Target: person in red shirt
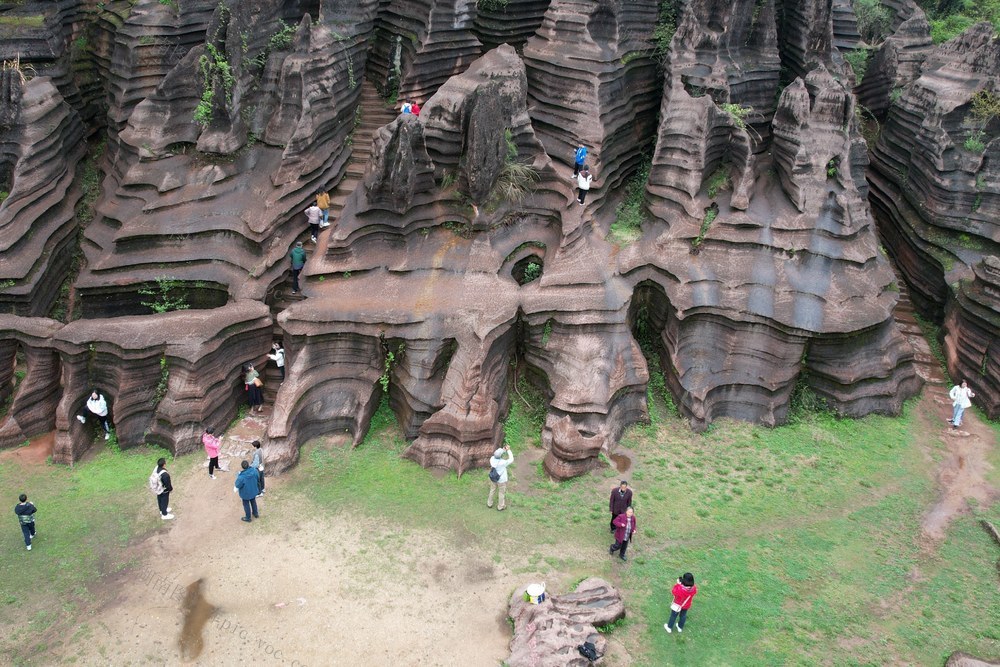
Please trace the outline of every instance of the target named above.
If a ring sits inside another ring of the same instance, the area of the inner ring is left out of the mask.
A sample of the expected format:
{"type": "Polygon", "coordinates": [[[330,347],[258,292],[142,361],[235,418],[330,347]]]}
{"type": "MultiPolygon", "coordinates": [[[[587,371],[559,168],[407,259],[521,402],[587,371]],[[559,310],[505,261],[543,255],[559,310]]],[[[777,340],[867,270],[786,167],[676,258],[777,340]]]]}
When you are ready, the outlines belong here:
{"type": "Polygon", "coordinates": [[[624,512],[614,519],[613,524],[615,527],[615,543],[609,547],[609,554],[613,554],[617,551],[620,555],[622,561],[627,560],[626,555],[626,551],[636,532],[636,519],[634,515],[634,511],[632,507],[628,507],[624,512]]]}
{"type": "Polygon", "coordinates": [[[410,105],[411,113],[416,116],[419,116],[420,112],[420,107],[417,100],[411,100],[410,105]]]}
{"type": "Polygon", "coordinates": [[[684,573],[677,581],[672,590],[673,602],[671,605],[671,613],[668,622],[663,626],[667,633],[671,633],[676,620],[677,624],[676,629],[678,633],[682,632],[686,621],[686,616],[692,602],[693,597],[697,594],[697,589],[695,585],[693,574],[689,573],[684,573]]]}

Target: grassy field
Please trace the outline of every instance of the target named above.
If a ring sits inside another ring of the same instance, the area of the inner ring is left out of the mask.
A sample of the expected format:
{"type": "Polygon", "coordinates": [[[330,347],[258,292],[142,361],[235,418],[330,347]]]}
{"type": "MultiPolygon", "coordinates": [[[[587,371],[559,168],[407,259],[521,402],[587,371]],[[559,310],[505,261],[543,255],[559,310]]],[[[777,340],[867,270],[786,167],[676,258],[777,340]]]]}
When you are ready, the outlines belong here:
{"type": "MultiPolygon", "coordinates": [[[[1000,657],[1000,593],[996,584],[998,550],[977,523],[979,516],[1000,523],[998,506],[982,507],[953,521],[944,542],[933,547],[920,541],[920,517],[935,498],[934,470],[945,449],[938,436],[944,425],[911,402],[902,418],[871,417],[851,422],[820,413],[802,415],[791,425],[772,430],[723,421],[704,434],[693,435],[652,383],[653,425],[631,429],[621,444],[631,452],[639,531],[628,565],[607,557],[607,495],[619,474],[608,468],[560,485],[543,478],[538,464],[514,472],[508,512],[485,510],[486,473],[436,475],[398,457],[406,445],[386,405],[377,412],[369,438],[354,450],[318,439],[306,445],[301,463],[282,483],[306,516],[360,510],[398,526],[402,542],[408,528],[440,530],[443,543],[472,543],[516,572],[539,572],[563,590],[587,575],[605,576],[622,588],[629,618],[608,633],[624,645],[638,665],[891,664],[940,665],[953,650],[1000,657]],[[667,635],[661,627],[669,612],[669,587],[684,570],[694,572],[700,588],[683,636],[667,635]]],[[[153,512],[137,512],[137,504],[152,502],[143,483],[158,452],[106,453],[75,468],[0,466],[0,484],[13,498],[25,487],[39,506],[39,548],[32,552],[30,569],[13,516],[0,546],[0,583],[8,645],[33,637],[50,625],[78,616],[93,599],[86,585],[127,565],[119,548],[158,528],[153,512]]],[[[524,391],[536,408],[529,411],[516,396],[506,431],[518,457],[539,458],[540,398],[524,391]]],[[[996,446],[991,463],[1000,470],[996,446]]]]}

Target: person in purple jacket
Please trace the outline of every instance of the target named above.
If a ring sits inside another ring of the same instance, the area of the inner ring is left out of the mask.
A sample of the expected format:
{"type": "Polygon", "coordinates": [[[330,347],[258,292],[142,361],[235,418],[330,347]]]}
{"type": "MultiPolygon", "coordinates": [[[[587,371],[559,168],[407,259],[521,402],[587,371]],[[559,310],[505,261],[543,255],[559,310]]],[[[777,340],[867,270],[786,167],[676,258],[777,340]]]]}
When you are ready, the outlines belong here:
{"type": "Polygon", "coordinates": [[[614,554],[617,550],[622,561],[626,561],[626,551],[629,544],[634,537],[636,530],[636,521],[633,508],[629,507],[625,512],[614,519],[615,533],[615,543],[609,547],[609,554],[614,554]]]}

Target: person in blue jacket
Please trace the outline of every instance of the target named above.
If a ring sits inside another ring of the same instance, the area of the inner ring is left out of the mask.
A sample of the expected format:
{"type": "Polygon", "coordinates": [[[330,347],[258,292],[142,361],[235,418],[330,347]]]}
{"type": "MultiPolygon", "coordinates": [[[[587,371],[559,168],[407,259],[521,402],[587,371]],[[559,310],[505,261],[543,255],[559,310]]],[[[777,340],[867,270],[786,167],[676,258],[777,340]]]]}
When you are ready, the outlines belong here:
{"type": "Polygon", "coordinates": [[[238,493],[242,501],[246,516],[242,517],[242,521],[247,522],[251,522],[252,518],[259,518],[259,516],[256,499],[259,493],[258,478],[258,470],[250,467],[250,464],[244,460],[241,463],[242,471],[237,477],[233,491],[238,493]]]}
{"type": "Polygon", "coordinates": [[[585,163],[588,152],[587,148],[581,143],[576,150],[575,157],[574,178],[581,171],[585,163]]]}

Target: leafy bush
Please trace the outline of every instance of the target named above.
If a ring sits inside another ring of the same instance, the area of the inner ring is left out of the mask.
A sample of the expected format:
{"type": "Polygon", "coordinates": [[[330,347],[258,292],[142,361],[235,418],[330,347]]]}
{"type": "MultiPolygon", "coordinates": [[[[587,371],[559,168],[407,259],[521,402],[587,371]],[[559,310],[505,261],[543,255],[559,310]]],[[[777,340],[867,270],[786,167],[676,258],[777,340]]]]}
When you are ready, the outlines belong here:
{"type": "Polygon", "coordinates": [[[855,75],[857,83],[861,83],[866,73],[871,52],[868,48],[859,48],[847,52],[842,55],[851,67],[855,75]]]}
{"type": "Polygon", "coordinates": [[[529,262],[525,268],[524,275],[524,284],[532,282],[540,277],[542,272],[542,266],[535,262],[529,262]]]}
{"type": "Polygon", "coordinates": [[[277,51],[287,49],[291,44],[296,31],[296,26],[290,24],[283,20],[279,20],[279,30],[271,36],[268,43],[268,51],[277,51]]]}
{"type": "Polygon", "coordinates": [[[966,150],[977,153],[983,153],[985,150],[985,141],[984,143],[985,133],[981,130],[976,129],[970,132],[963,145],[966,150]]]}
{"type": "Polygon", "coordinates": [[[729,115],[735,125],[742,130],[747,130],[746,117],[753,112],[753,107],[745,106],[733,103],[723,103],[718,107],[724,112],[729,115]]]}
{"type": "Polygon", "coordinates": [[[611,226],[609,238],[621,245],[626,245],[637,240],[641,233],[641,228],[646,219],[643,207],[644,203],[645,188],[648,181],[651,164],[651,159],[648,159],[625,186],[625,195],[615,212],[615,219],[611,226]]]}
{"type": "Polygon", "coordinates": [[[155,297],[150,301],[141,301],[141,305],[148,307],[157,313],[161,313],[189,309],[186,292],[174,295],[174,291],[183,284],[173,277],[162,276],[155,279],[156,283],[156,288],[144,288],[137,291],[141,295],[155,297]]]}
{"type": "Polygon", "coordinates": [[[891,25],[891,12],[877,0],[853,0],[852,4],[857,21],[858,30],[863,40],[868,44],[876,44],[882,41],[888,33],[891,25]]]}

